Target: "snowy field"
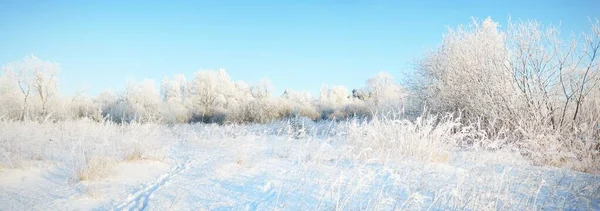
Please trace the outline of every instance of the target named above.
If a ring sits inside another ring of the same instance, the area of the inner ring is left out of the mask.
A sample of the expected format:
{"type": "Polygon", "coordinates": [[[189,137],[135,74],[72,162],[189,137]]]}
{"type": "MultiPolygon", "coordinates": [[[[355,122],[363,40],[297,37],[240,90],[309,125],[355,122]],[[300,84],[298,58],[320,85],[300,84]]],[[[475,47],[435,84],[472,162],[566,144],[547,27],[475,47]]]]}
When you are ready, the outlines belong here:
{"type": "MultiPolygon", "coordinates": [[[[600,20],[588,18],[589,31],[574,32],[533,20],[511,19],[499,23],[488,17],[484,19],[473,18],[470,24],[447,28],[439,44],[411,62],[407,67],[381,65],[379,60],[340,57],[329,66],[323,62],[327,55],[346,55],[328,52],[297,64],[275,65],[272,73],[256,71],[264,67],[244,67],[244,62],[229,56],[210,66],[231,65],[253,76],[281,75],[279,91],[267,77],[251,83],[232,78],[226,70],[200,69],[193,73],[185,69],[202,62],[203,55],[183,56],[191,62],[159,58],[165,65],[153,64],[158,59],[140,58],[137,63],[147,63],[148,67],[117,67],[116,56],[95,58],[83,52],[72,52],[73,55],[86,55],[85,65],[72,69],[80,58],[63,57],[67,71],[84,71],[59,79],[60,63],[40,59],[33,55],[2,65],[0,76],[0,210],[600,210],[600,20]],[[133,78],[120,90],[106,90],[93,97],[73,89],[80,81],[76,76],[100,71],[106,77],[97,81],[97,87],[118,88],[117,83],[134,72],[104,73],[120,69],[140,69],[139,76],[154,77],[169,73],[162,80],[133,78]],[[380,72],[367,79],[363,87],[357,87],[356,78],[388,67],[393,73],[380,72]],[[320,92],[296,90],[291,88],[307,87],[311,84],[322,84],[320,92]],[[69,80],[70,91],[61,93],[58,85],[69,80]],[[352,83],[352,87],[328,86],[325,82],[352,83]],[[86,67],[97,64],[112,64],[97,71],[86,67]],[[179,75],[165,69],[184,71],[179,75]],[[404,75],[398,81],[392,75],[404,75]],[[350,69],[336,64],[350,64],[350,69]]],[[[336,46],[314,48],[337,49],[341,46],[357,46],[370,59],[377,51],[351,43],[346,45],[334,41],[336,46]]],[[[383,57],[398,64],[402,59],[382,53],[383,57]]],[[[288,57],[296,53],[273,51],[273,55],[288,57]]],[[[232,43],[253,43],[260,40],[245,38],[232,43]]],[[[29,50],[6,53],[8,58],[29,50]]],[[[256,64],[272,64],[268,59],[256,64]]],[[[69,42],[56,48],[73,45],[69,42]]]]}
{"type": "Polygon", "coordinates": [[[304,120],[283,121],[265,125],[174,125],[98,123],[84,120],[52,123],[17,122],[0,121],[0,210],[600,210],[600,176],[565,169],[534,166],[513,151],[506,149],[496,151],[460,148],[454,143],[463,137],[449,134],[445,125],[435,127],[426,119],[418,122],[383,120],[369,122],[351,121],[314,123],[304,120]]]}

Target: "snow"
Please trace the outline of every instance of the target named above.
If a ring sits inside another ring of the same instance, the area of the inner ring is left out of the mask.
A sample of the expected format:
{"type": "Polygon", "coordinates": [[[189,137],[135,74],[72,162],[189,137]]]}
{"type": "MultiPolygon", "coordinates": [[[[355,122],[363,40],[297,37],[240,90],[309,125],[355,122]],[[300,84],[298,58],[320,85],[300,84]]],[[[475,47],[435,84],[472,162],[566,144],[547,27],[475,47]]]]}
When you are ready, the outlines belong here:
{"type": "MultiPolygon", "coordinates": [[[[306,136],[301,137],[285,132],[285,123],[266,125],[232,126],[202,125],[174,125],[164,130],[161,143],[167,149],[164,159],[135,160],[118,162],[112,165],[107,176],[98,180],[78,181],[71,179],[68,162],[48,159],[25,161],[21,168],[0,168],[0,210],[295,210],[430,209],[438,210],[457,209],[489,210],[494,209],[557,209],[600,210],[600,176],[562,169],[532,166],[524,158],[507,151],[486,152],[482,151],[454,151],[450,160],[446,162],[424,162],[409,158],[384,160],[364,159],[354,156],[340,129],[331,129],[331,125],[311,125],[306,136]],[[328,132],[317,132],[320,127],[328,132]]],[[[59,153],[60,147],[56,147],[52,153],[59,153]]]]}

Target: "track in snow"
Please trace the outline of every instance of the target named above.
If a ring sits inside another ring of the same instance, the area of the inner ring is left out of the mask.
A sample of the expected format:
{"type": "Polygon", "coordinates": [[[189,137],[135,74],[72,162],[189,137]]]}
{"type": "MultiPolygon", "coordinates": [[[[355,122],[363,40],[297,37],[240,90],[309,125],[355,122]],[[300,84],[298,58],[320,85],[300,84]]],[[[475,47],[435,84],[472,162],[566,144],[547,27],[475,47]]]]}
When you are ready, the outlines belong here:
{"type": "Polygon", "coordinates": [[[181,163],[172,168],[170,172],[160,177],[158,180],[147,187],[142,189],[138,191],[133,194],[130,194],[126,201],[123,202],[114,207],[113,210],[145,210],[148,205],[149,200],[153,193],[161,187],[167,183],[174,177],[178,175],[182,172],[190,168],[193,162],[187,162],[185,163],[181,163]]]}
{"type": "Polygon", "coordinates": [[[253,211],[258,210],[259,206],[263,204],[264,203],[269,202],[274,198],[277,193],[275,189],[272,187],[272,183],[269,181],[267,181],[264,186],[262,190],[263,194],[264,193],[263,197],[259,200],[257,200],[254,202],[248,203],[245,208],[247,209],[245,210],[253,211]]]}

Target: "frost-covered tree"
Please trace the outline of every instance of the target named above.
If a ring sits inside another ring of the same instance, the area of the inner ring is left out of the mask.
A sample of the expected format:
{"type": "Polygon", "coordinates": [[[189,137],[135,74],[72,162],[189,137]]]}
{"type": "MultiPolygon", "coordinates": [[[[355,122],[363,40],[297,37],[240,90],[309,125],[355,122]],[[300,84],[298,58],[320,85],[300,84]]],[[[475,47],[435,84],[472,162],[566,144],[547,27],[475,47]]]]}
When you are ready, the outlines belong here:
{"type": "Polygon", "coordinates": [[[370,94],[370,99],[375,107],[390,107],[398,109],[401,105],[401,103],[404,98],[406,94],[406,90],[397,83],[393,77],[389,74],[384,72],[380,72],[375,76],[367,80],[367,89],[370,94]]]}
{"type": "Polygon", "coordinates": [[[126,117],[126,121],[155,122],[160,119],[159,113],[160,97],[159,91],[156,89],[154,81],[150,79],[146,79],[141,82],[130,82],[127,86],[123,98],[124,101],[132,113],[134,115],[127,118],[126,117]]]}
{"type": "Polygon", "coordinates": [[[590,32],[575,36],[568,40],[563,39],[558,28],[550,26],[545,26],[536,21],[510,23],[508,29],[507,47],[510,53],[508,69],[512,74],[519,91],[521,101],[533,116],[528,117],[541,122],[546,122],[557,128],[567,125],[577,124],[581,123],[580,115],[582,111],[581,106],[587,101],[590,94],[598,85],[600,78],[600,33],[600,22],[596,20],[592,24],[590,32]]]}
{"type": "Polygon", "coordinates": [[[15,81],[9,73],[3,73],[0,77],[0,119],[19,119],[22,106],[22,101],[20,98],[20,93],[14,82],[15,81]]]}
{"type": "MultiPolygon", "coordinates": [[[[242,81],[236,81],[235,84],[237,94],[235,95],[236,101],[238,105],[252,100],[256,98],[253,95],[252,90],[254,86],[252,86],[242,81]]],[[[269,92],[264,96],[270,96],[270,92],[269,92]]]]}
{"type": "Polygon", "coordinates": [[[262,79],[258,84],[250,85],[240,81],[236,82],[236,90],[237,94],[234,95],[233,100],[230,100],[231,104],[229,107],[226,121],[236,123],[265,123],[273,121],[281,117],[280,110],[281,106],[278,98],[272,96],[272,91],[273,87],[271,83],[268,79],[262,79]]]}
{"type": "Polygon", "coordinates": [[[600,82],[600,25],[598,21],[592,22],[591,32],[565,40],[557,27],[545,26],[536,21],[509,21],[507,29],[503,31],[496,22],[488,18],[480,22],[476,20],[468,27],[462,26],[447,31],[441,45],[417,64],[418,73],[415,78],[416,84],[415,95],[420,97],[426,106],[434,111],[461,113],[465,123],[478,122],[478,126],[486,131],[488,136],[493,136],[514,143],[537,162],[556,165],[563,163],[575,164],[582,161],[599,162],[592,157],[600,155],[595,147],[600,146],[600,127],[590,127],[590,125],[600,125],[600,116],[591,109],[581,109],[593,107],[596,101],[591,97],[600,82]],[[545,152],[550,146],[557,153],[551,154],[545,152]]]}
{"type": "Polygon", "coordinates": [[[331,88],[325,87],[327,86],[322,86],[320,91],[319,104],[318,108],[320,111],[321,119],[335,119],[344,118],[344,115],[342,111],[350,102],[350,94],[347,89],[343,86],[335,86],[331,88]]]}
{"type": "Polygon", "coordinates": [[[192,95],[192,102],[196,115],[198,115],[198,120],[204,122],[209,121],[215,115],[215,111],[225,109],[229,98],[236,93],[236,86],[224,69],[220,69],[219,71],[198,71],[192,82],[190,94],[192,95]]]}
{"type": "Polygon", "coordinates": [[[125,117],[131,116],[129,110],[126,105],[124,99],[120,96],[117,95],[114,91],[110,90],[106,90],[102,92],[93,100],[95,104],[99,106],[99,110],[101,110],[102,116],[106,119],[115,122],[125,122],[125,117]]]}
{"type": "Polygon", "coordinates": [[[256,99],[263,99],[271,96],[272,90],[273,90],[273,86],[270,80],[266,79],[262,79],[259,83],[251,87],[251,92],[252,96],[256,99]]]}
{"type": "Polygon", "coordinates": [[[177,103],[181,105],[183,96],[182,95],[182,84],[175,80],[169,80],[168,77],[164,77],[161,84],[161,89],[162,101],[166,103],[172,104],[177,103]]]}
{"type": "Polygon", "coordinates": [[[175,74],[174,78],[172,83],[175,83],[176,88],[178,85],[179,89],[179,95],[181,98],[181,104],[187,107],[191,98],[190,89],[191,85],[190,84],[187,80],[185,75],[181,74],[175,74]]]}
{"type": "Polygon", "coordinates": [[[342,107],[348,103],[348,98],[350,95],[347,89],[343,86],[335,86],[331,88],[327,88],[326,86],[322,86],[319,100],[322,106],[328,107],[334,109],[336,109],[342,107]]]}
{"type": "Polygon", "coordinates": [[[187,108],[188,102],[185,96],[189,95],[186,84],[185,77],[182,75],[176,75],[174,80],[169,80],[168,77],[164,77],[161,86],[162,103],[161,106],[161,115],[164,121],[168,123],[179,123],[188,122],[190,118],[189,113],[187,108]]]}
{"type": "Polygon", "coordinates": [[[281,98],[281,108],[280,112],[282,117],[289,117],[300,116],[307,117],[314,120],[319,118],[319,115],[315,106],[314,107],[315,103],[309,92],[303,91],[299,91],[301,92],[290,90],[285,90],[281,98]]]}
{"type": "Polygon", "coordinates": [[[8,80],[12,80],[20,92],[21,110],[18,118],[22,120],[32,117],[39,117],[43,119],[49,118],[55,110],[52,107],[52,103],[56,103],[58,96],[57,75],[60,68],[58,64],[48,61],[41,60],[34,56],[27,56],[21,61],[13,62],[3,66],[3,71],[8,80]]]}
{"type": "Polygon", "coordinates": [[[65,111],[64,117],[70,119],[75,119],[88,118],[97,121],[102,121],[102,113],[100,105],[93,100],[93,99],[86,95],[82,92],[78,92],[73,96],[64,100],[68,101],[65,104],[65,111]]]}
{"type": "Polygon", "coordinates": [[[352,98],[364,101],[369,99],[370,97],[370,93],[368,91],[361,89],[353,89],[352,92],[352,98]]]}
{"type": "Polygon", "coordinates": [[[382,114],[389,113],[389,111],[397,111],[403,109],[405,99],[408,93],[389,73],[381,72],[366,81],[366,87],[358,89],[353,89],[350,96],[345,101],[338,95],[338,99],[347,102],[342,111],[336,112],[331,116],[339,119],[339,118],[362,117],[368,118],[376,114],[382,114]]]}
{"type": "MultiPolygon", "coordinates": [[[[418,94],[428,107],[437,111],[454,112],[462,111],[467,115],[473,114],[480,115],[492,112],[502,112],[510,110],[510,108],[497,108],[501,106],[509,106],[513,104],[515,90],[512,81],[512,74],[505,69],[508,53],[505,47],[505,34],[498,29],[499,25],[491,19],[488,18],[480,22],[474,19],[471,26],[460,26],[454,29],[449,29],[445,35],[442,43],[435,51],[428,54],[418,65],[422,77],[419,85],[421,86],[418,94]]],[[[505,112],[501,114],[487,114],[487,116],[500,116],[509,117],[505,112]]]]}

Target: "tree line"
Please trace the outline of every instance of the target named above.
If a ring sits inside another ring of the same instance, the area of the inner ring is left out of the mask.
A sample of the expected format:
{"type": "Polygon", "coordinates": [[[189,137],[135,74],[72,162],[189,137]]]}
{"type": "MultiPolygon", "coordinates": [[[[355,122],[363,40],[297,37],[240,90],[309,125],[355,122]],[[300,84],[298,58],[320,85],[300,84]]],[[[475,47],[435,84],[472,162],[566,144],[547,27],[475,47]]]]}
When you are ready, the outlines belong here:
{"type": "Polygon", "coordinates": [[[253,85],[240,81],[233,81],[224,69],[216,70],[200,70],[189,80],[181,73],[170,78],[164,77],[158,87],[155,81],[149,79],[141,81],[128,83],[123,91],[117,93],[106,91],[95,97],[89,97],[81,93],[71,97],[60,96],[58,85],[59,64],[42,60],[34,56],[27,56],[23,60],[10,63],[3,66],[4,73],[0,79],[0,118],[15,120],[56,121],[83,118],[113,121],[119,123],[142,122],[166,123],[170,124],[202,122],[207,123],[264,123],[296,116],[303,116],[313,120],[342,119],[353,117],[369,117],[373,111],[387,107],[391,108],[400,107],[405,91],[389,74],[382,72],[368,80],[364,88],[353,90],[352,94],[343,86],[328,87],[323,86],[319,95],[316,99],[307,92],[287,90],[281,95],[272,94],[273,87],[269,81],[265,79],[253,85]]]}

